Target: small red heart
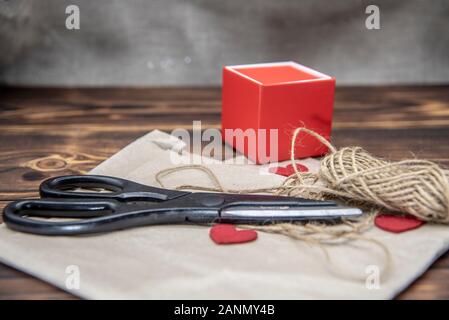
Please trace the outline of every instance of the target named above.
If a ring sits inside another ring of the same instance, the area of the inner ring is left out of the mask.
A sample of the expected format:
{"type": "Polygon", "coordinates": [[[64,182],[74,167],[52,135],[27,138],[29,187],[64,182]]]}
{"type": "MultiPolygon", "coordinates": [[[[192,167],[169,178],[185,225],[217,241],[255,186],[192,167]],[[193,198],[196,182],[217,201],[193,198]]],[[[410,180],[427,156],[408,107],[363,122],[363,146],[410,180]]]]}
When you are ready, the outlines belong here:
{"type": "Polygon", "coordinates": [[[209,235],[212,240],[217,244],[228,244],[243,243],[253,241],[257,239],[257,232],[254,230],[237,230],[235,226],[231,224],[215,224],[210,230],[209,235]]]}
{"type": "MultiPolygon", "coordinates": [[[[277,174],[288,177],[289,176],[295,173],[294,169],[292,164],[289,164],[285,167],[273,167],[268,170],[270,171],[268,172],[277,174]]],[[[297,163],[296,162],[296,167],[299,172],[307,172],[309,171],[307,167],[301,164],[297,163]]]]}
{"type": "Polygon", "coordinates": [[[379,228],[391,232],[395,233],[399,233],[411,230],[418,228],[424,224],[425,222],[411,215],[396,215],[378,214],[375,219],[375,225],[379,228]]]}

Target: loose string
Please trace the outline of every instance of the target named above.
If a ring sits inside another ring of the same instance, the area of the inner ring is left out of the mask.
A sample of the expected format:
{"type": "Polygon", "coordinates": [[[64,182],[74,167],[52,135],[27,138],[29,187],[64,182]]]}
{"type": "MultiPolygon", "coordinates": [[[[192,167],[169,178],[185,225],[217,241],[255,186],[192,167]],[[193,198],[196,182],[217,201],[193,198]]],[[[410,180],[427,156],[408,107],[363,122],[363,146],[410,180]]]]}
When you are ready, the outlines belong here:
{"type": "MultiPolygon", "coordinates": [[[[381,249],[385,260],[380,271],[383,275],[383,279],[387,279],[389,271],[391,267],[391,254],[387,247],[379,240],[361,235],[372,227],[375,213],[372,209],[361,219],[354,220],[343,218],[340,224],[333,225],[317,222],[295,223],[276,223],[261,225],[249,225],[251,224],[237,225],[242,229],[250,229],[273,234],[280,234],[308,244],[317,246],[322,252],[329,266],[333,266],[328,271],[345,278],[355,281],[360,281],[364,280],[363,276],[358,277],[348,273],[333,262],[328,250],[325,246],[344,244],[354,240],[359,240],[374,244],[381,249]]],[[[200,165],[184,165],[159,171],[155,177],[160,186],[165,188],[162,178],[174,173],[187,170],[198,170],[204,172],[208,176],[215,187],[208,187],[192,185],[179,185],[174,188],[178,190],[196,190],[212,192],[245,193],[274,193],[279,194],[278,188],[252,189],[241,189],[237,190],[224,188],[215,174],[207,167],[200,165]]],[[[214,223],[204,224],[210,227],[214,223]]]]}

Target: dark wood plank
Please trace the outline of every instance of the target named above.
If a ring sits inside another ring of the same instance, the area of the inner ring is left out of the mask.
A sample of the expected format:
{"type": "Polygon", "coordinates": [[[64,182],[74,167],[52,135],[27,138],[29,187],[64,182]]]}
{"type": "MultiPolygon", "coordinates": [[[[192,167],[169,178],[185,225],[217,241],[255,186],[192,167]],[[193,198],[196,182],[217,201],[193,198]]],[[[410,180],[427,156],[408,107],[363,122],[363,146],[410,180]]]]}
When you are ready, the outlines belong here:
{"type": "MultiPolygon", "coordinates": [[[[155,128],[169,132],[176,128],[191,129],[193,120],[202,120],[203,128],[220,127],[221,92],[219,88],[104,88],[100,89],[74,88],[69,89],[49,88],[0,88],[0,182],[0,209],[10,200],[25,197],[36,197],[38,184],[45,178],[56,175],[86,172],[137,138],[155,128]]],[[[337,89],[334,117],[333,142],[338,146],[361,145],[375,155],[394,160],[412,157],[427,158],[449,166],[449,86],[424,86],[420,87],[350,87],[337,89]]],[[[73,297],[61,290],[0,264],[0,299],[28,298],[32,299],[47,298],[59,299],[73,297]]],[[[399,297],[403,299],[428,298],[449,299],[449,255],[447,254],[433,265],[429,271],[399,297]]]]}
{"type": "Polygon", "coordinates": [[[30,299],[34,300],[51,299],[57,300],[64,299],[77,299],[76,297],[49,284],[39,280],[19,271],[3,265],[0,266],[0,299],[4,300],[15,299],[30,299]]]}
{"type": "MultiPolygon", "coordinates": [[[[433,266],[422,276],[410,287],[398,296],[398,299],[432,299],[447,300],[449,296],[449,287],[448,282],[449,272],[449,268],[437,268],[433,266]]],[[[444,261],[445,265],[449,259],[449,255],[447,254],[438,261],[444,261]]]]}

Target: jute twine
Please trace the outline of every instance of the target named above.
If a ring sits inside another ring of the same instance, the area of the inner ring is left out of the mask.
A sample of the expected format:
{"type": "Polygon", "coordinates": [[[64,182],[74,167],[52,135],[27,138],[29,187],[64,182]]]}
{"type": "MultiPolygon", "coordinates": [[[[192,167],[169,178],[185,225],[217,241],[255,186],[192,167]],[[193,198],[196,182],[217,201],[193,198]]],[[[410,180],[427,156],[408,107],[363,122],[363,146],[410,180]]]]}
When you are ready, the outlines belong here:
{"type": "Polygon", "coordinates": [[[385,253],[384,276],[390,265],[391,259],[389,250],[384,244],[376,239],[364,236],[363,233],[372,227],[375,215],[381,210],[399,214],[408,213],[426,221],[437,223],[449,223],[449,171],[428,160],[411,159],[395,162],[390,162],[374,157],[360,147],[346,147],[338,150],[322,136],[308,128],[298,128],[294,131],[291,143],[291,160],[295,172],[284,181],[280,186],[267,189],[247,189],[233,190],[224,188],[216,176],[209,168],[199,165],[189,165],[162,170],[156,175],[156,179],[163,188],[162,178],[167,175],[187,169],[199,170],[207,174],[215,187],[188,185],[180,185],[175,189],[182,189],[236,193],[268,193],[314,199],[337,199],[361,207],[366,214],[360,219],[342,219],[340,224],[329,224],[317,222],[297,223],[283,223],[264,225],[245,225],[240,227],[284,235],[312,244],[318,244],[330,262],[330,257],[323,245],[332,245],[346,243],[353,240],[362,240],[376,244],[385,253]],[[316,173],[303,173],[298,171],[295,164],[295,152],[298,136],[301,132],[311,135],[328,147],[329,153],[320,161],[320,170],[316,173]]]}
{"type": "Polygon", "coordinates": [[[319,173],[313,174],[301,174],[294,165],[295,174],[287,178],[280,188],[282,194],[315,198],[339,197],[351,201],[356,201],[388,210],[394,213],[407,213],[415,216],[422,220],[437,223],[449,223],[449,171],[428,160],[409,159],[396,162],[390,162],[374,157],[360,147],[346,147],[338,150],[323,137],[315,132],[305,128],[298,128],[294,131],[291,147],[291,161],[294,162],[294,149],[299,133],[304,132],[314,137],[329,148],[330,153],[321,160],[319,173]]]}

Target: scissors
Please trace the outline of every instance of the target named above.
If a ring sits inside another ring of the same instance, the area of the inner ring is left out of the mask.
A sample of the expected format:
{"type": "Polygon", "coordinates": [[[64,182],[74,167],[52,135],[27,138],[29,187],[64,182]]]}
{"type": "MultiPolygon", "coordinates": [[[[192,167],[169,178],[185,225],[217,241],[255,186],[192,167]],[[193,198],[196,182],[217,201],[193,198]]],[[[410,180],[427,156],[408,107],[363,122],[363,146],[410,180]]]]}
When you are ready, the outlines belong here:
{"type": "Polygon", "coordinates": [[[214,222],[229,223],[259,224],[277,222],[289,222],[309,220],[333,220],[345,217],[353,217],[362,215],[361,209],[342,206],[333,201],[320,201],[281,196],[198,192],[190,192],[157,188],[114,177],[94,175],[67,175],[48,179],[42,182],[39,188],[41,199],[18,200],[7,205],[3,212],[3,220],[9,228],[22,232],[45,235],[75,235],[108,232],[116,230],[148,225],[194,223],[210,223],[214,222]],[[64,221],[44,218],[65,218],[64,221]],[[88,192],[80,191],[80,188],[93,190],[88,192]]]}

